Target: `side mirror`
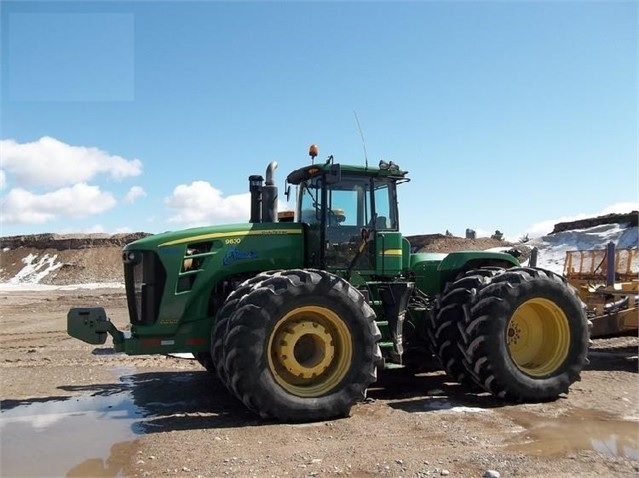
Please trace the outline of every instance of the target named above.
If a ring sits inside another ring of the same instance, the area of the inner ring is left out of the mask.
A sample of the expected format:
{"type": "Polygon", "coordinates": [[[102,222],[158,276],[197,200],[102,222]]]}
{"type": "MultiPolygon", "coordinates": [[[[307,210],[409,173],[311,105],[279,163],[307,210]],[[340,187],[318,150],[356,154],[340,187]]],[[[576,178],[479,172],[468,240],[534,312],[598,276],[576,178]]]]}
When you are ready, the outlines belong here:
{"type": "Polygon", "coordinates": [[[326,184],[335,184],[340,182],[341,180],[341,168],[340,164],[332,164],[326,176],[326,184]]]}

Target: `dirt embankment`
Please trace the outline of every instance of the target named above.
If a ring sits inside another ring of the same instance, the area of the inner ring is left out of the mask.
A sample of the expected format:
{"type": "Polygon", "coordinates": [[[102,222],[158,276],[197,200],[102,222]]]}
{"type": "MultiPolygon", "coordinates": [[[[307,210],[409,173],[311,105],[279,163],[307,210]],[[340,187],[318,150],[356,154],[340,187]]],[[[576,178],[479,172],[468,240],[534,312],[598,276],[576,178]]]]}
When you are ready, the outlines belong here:
{"type": "Polygon", "coordinates": [[[111,246],[109,247],[97,247],[85,249],[72,249],[61,251],[53,249],[40,249],[31,247],[14,249],[0,252],[0,282],[7,282],[12,281],[44,284],[49,285],[66,285],[70,284],[123,282],[123,269],[121,256],[122,248],[111,246]]]}
{"type": "Polygon", "coordinates": [[[94,234],[59,235],[55,234],[43,234],[3,237],[0,241],[0,282],[14,281],[61,285],[81,283],[103,282],[122,282],[122,262],[121,257],[122,247],[128,243],[148,235],[147,233],[133,233],[112,235],[94,234]]]}
{"type": "Polygon", "coordinates": [[[552,233],[556,233],[576,229],[583,229],[605,224],[625,224],[629,227],[637,227],[639,220],[639,211],[631,211],[633,212],[622,214],[610,214],[596,217],[573,221],[557,223],[554,227],[552,233]]]}
{"type": "Polygon", "coordinates": [[[7,248],[11,249],[22,248],[49,249],[61,251],[72,249],[82,249],[102,247],[122,247],[129,243],[149,235],[149,233],[141,232],[136,233],[116,234],[112,235],[104,234],[70,234],[62,235],[49,233],[28,235],[10,236],[0,238],[0,244],[3,249],[7,248]]]}
{"type": "Polygon", "coordinates": [[[0,282],[35,283],[50,285],[65,285],[70,284],[123,282],[123,272],[121,254],[123,248],[112,246],[102,246],[92,248],[59,250],[47,248],[25,247],[14,249],[3,249],[0,253],[0,282]]]}
{"type": "Polygon", "coordinates": [[[422,235],[407,236],[413,252],[451,252],[463,250],[485,250],[490,248],[511,246],[512,244],[501,240],[489,238],[484,238],[468,239],[460,237],[443,235],[444,234],[428,234],[422,235]]]}

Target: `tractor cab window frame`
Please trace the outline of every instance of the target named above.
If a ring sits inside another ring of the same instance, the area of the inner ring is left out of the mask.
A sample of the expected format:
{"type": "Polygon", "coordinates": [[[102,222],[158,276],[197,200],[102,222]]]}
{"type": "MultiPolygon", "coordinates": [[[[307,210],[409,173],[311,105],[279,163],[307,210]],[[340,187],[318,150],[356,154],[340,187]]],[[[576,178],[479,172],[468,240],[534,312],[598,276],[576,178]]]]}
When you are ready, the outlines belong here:
{"type": "Polygon", "coordinates": [[[383,178],[372,178],[372,190],[373,200],[375,207],[376,220],[375,229],[378,231],[399,231],[398,213],[396,187],[396,181],[383,178]]]}
{"type": "MultiPolygon", "coordinates": [[[[399,231],[396,195],[396,182],[389,178],[352,174],[343,171],[340,180],[336,182],[330,182],[322,175],[301,182],[299,186],[295,221],[307,224],[311,235],[309,246],[311,253],[310,262],[313,266],[325,268],[343,268],[345,264],[339,264],[330,259],[327,265],[327,252],[330,257],[332,245],[343,244],[357,244],[361,239],[363,230],[374,231],[399,231]]],[[[370,263],[365,268],[373,268],[374,264],[370,263]]]]}
{"type": "Polygon", "coordinates": [[[296,212],[296,222],[306,223],[310,225],[321,224],[323,219],[330,225],[344,225],[371,228],[375,225],[377,230],[398,230],[398,220],[395,182],[389,179],[343,174],[342,178],[338,183],[327,184],[322,175],[300,183],[296,212]],[[375,214],[377,218],[377,223],[373,224],[375,214]]]}

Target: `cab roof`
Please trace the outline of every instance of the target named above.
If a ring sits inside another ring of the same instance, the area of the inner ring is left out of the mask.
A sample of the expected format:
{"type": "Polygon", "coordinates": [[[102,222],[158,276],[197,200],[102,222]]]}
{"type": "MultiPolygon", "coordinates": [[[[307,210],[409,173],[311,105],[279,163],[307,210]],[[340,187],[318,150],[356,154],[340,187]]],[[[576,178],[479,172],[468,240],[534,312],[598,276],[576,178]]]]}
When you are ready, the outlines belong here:
{"type": "Polygon", "coordinates": [[[402,170],[392,162],[388,163],[380,162],[381,167],[362,166],[334,164],[328,162],[321,164],[314,164],[303,167],[293,171],[286,177],[289,184],[297,185],[306,180],[324,174],[339,174],[344,173],[372,177],[399,179],[409,179],[405,177],[408,171],[402,170]]]}

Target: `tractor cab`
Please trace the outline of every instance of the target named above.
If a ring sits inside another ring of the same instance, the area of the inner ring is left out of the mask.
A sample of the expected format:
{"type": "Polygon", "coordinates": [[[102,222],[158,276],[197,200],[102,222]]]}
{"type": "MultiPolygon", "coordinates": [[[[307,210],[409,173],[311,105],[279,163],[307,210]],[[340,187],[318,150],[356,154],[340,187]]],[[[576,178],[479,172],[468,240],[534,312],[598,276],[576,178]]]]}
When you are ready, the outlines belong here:
{"type": "MultiPolygon", "coordinates": [[[[392,276],[400,273],[404,262],[403,256],[408,260],[409,248],[399,231],[399,223],[396,188],[397,183],[407,181],[406,173],[393,163],[380,162],[379,167],[357,166],[344,166],[334,163],[331,155],[324,164],[314,164],[294,171],[287,177],[287,183],[297,185],[297,199],[294,222],[303,223],[307,229],[308,262],[310,267],[332,271],[349,278],[354,270],[362,276],[392,276]]],[[[309,153],[313,159],[318,150],[313,145],[309,153]]]]}

